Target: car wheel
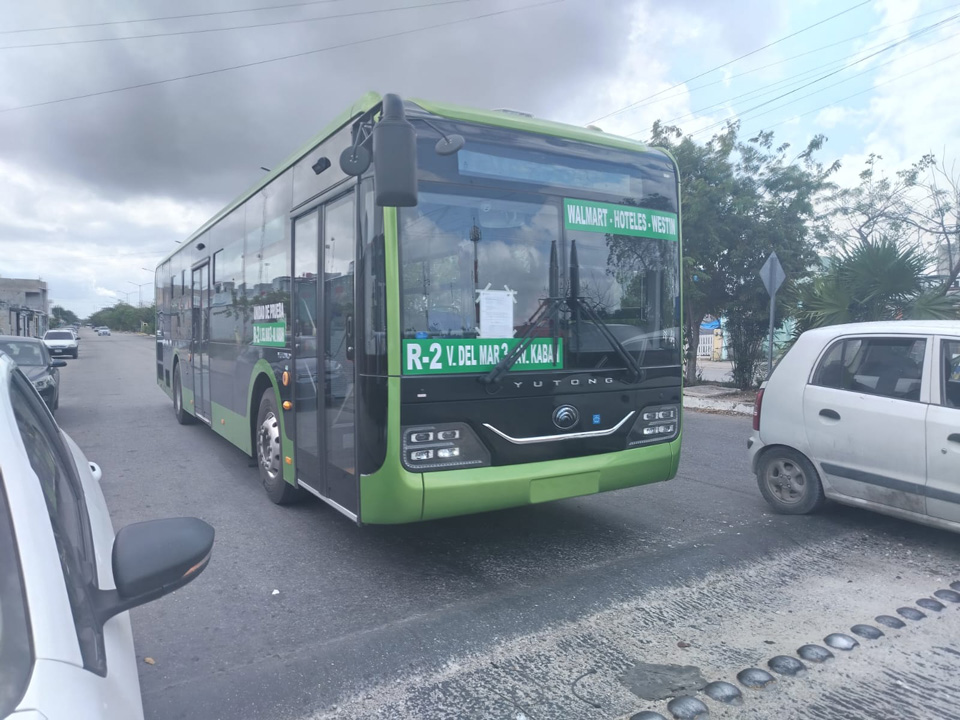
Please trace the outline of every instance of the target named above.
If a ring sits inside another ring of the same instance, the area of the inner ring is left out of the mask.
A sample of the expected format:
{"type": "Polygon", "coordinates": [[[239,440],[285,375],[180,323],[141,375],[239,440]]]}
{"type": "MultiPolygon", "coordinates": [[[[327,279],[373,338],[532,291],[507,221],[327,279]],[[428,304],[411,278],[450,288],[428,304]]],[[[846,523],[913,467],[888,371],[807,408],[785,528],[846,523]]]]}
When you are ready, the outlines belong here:
{"type": "Polygon", "coordinates": [[[764,454],[760,461],[757,476],[760,492],[775,512],[782,514],[808,514],[820,508],[823,504],[825,499],[821,482],[815,467],[804,455],[790,448],[782,447],[773,449],[764,454]]]}
{"type": "Polygon", "coordinates": [[[302,491],[284,480],[281,443],[280,422],[273,389],[268,387],[260,399],[255,436],[256,455],[261,481],[268,496],[274,503],[282,505],[298,501],[302,496],[302,491]]]}
{"type": "Polygon", "coordinates": [[[187,425],[195,423],[196,418],[185,410],[183,404],[183,398],[180,365],[178,362],[174,372],[173,387],[173,399],[175,414],[178,423],[182,425],[187,425]]]}
{"type": "Polygon", "coordinates": [[[79,350],[80,349],[75,349],[72,354],[73,359],[77,359],[78,358],[79,350]]]}

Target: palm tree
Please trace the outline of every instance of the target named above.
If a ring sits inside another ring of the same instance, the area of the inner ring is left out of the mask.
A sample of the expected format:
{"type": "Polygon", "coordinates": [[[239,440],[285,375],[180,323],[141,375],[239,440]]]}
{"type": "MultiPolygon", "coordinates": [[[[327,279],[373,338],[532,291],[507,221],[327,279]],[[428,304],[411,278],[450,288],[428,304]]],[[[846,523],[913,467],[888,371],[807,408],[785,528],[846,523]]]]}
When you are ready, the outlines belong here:
{"type": "Polygon", "coordinates": [[[904,319],[960,319],[960,298],[946,294],[946,288],[939,286],[931,288],[925,281],[925,272],[930,262],[916,247],[902,247],[885,237],[877,240],[864,239],[827,259],[825,272],[804,283],[793,288],[791,302],[793,314],[797,320],[796,335],[811,328],[844,323],[904,319]]]}

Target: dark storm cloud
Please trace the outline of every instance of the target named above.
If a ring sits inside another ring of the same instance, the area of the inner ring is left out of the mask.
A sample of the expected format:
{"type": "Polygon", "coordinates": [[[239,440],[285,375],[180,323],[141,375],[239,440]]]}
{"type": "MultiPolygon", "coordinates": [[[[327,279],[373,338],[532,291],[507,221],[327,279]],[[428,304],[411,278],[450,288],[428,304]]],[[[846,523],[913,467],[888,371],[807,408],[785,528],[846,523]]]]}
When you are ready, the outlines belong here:
{"type": "MultiPolygon", "coordinates": [[[[0,114],[0,156],[35,171],[70,178],[113,201],[136,195],[160,195],[188,201],[223,203],[258,178],[260,166],[279,162],[365,90],[392,91],[482,107],[514,107],[557,118],[559,108],[618,71],[627,40],[633,3],[622,0],[571,0],[550,5],[237,71],[77,101],[0,114]]],[[[451,5],[270,28],[44,48],[0,51],[0,109],[161,79],[325,47],[530,4],[537,0],[476,0],[451,5]]],[[[0,36],[1,45],[218,27],[423,4],[424,0],[345,0],[309,7],[207,18],[0,36]]],[[[88,3],[64,1],[24,5],[5,17],[4,27],[11,28],[159,16],[238,7],[233,3],[152,2],[88,3]]],[[[690,11],[718,14],[716,21],[740,34],[733,43],[759,43],[770,12],[765,3],[754,2],[758,22],[742,23],[726,16],[718,4],[689,2],[690,11]]],[[[266,4],[264,0],[247,0],[247,8],[266,4]]]]}

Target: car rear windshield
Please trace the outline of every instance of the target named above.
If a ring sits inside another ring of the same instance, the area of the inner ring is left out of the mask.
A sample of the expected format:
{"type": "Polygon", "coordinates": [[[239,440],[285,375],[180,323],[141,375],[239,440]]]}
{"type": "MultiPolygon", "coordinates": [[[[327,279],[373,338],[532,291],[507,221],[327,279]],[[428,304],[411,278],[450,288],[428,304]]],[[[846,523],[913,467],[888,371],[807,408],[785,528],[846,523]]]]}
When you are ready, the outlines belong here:
{"type": "Polygon", "coordinates": [[[66,340],[73,340],[73,334],[67,331],[52,331],[45,334],[45,339],[66,340]]]}

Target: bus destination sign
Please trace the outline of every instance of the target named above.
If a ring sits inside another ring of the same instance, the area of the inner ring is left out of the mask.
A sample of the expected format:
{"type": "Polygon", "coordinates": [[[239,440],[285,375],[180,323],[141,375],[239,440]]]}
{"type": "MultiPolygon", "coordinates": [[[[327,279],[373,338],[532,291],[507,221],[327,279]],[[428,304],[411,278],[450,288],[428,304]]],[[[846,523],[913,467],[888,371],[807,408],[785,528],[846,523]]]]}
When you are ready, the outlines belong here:
{"type": "MultiPolygon", "coordinates": [[[[517,338],[468,338],[464,339],[434,338],[430,339],[411,339],[403,341],[403,373],[410,375],[443,374],[485,372],[494,368],[521,340],[517,338]]],[[[512,367],[513,371],[532,370],[551,370],[562,369],[562,339],[558,338],[556,359],[554,355],[553,338],[535,338],[512,367]]]]}
{"type": "Polygon", "coordinates": [[[567,198],[564,202],[564,223],[566,229],[612,234],[672,240],[678,240],[678,225],[677,214],[630,206],[571,199],[567,198]]]}

